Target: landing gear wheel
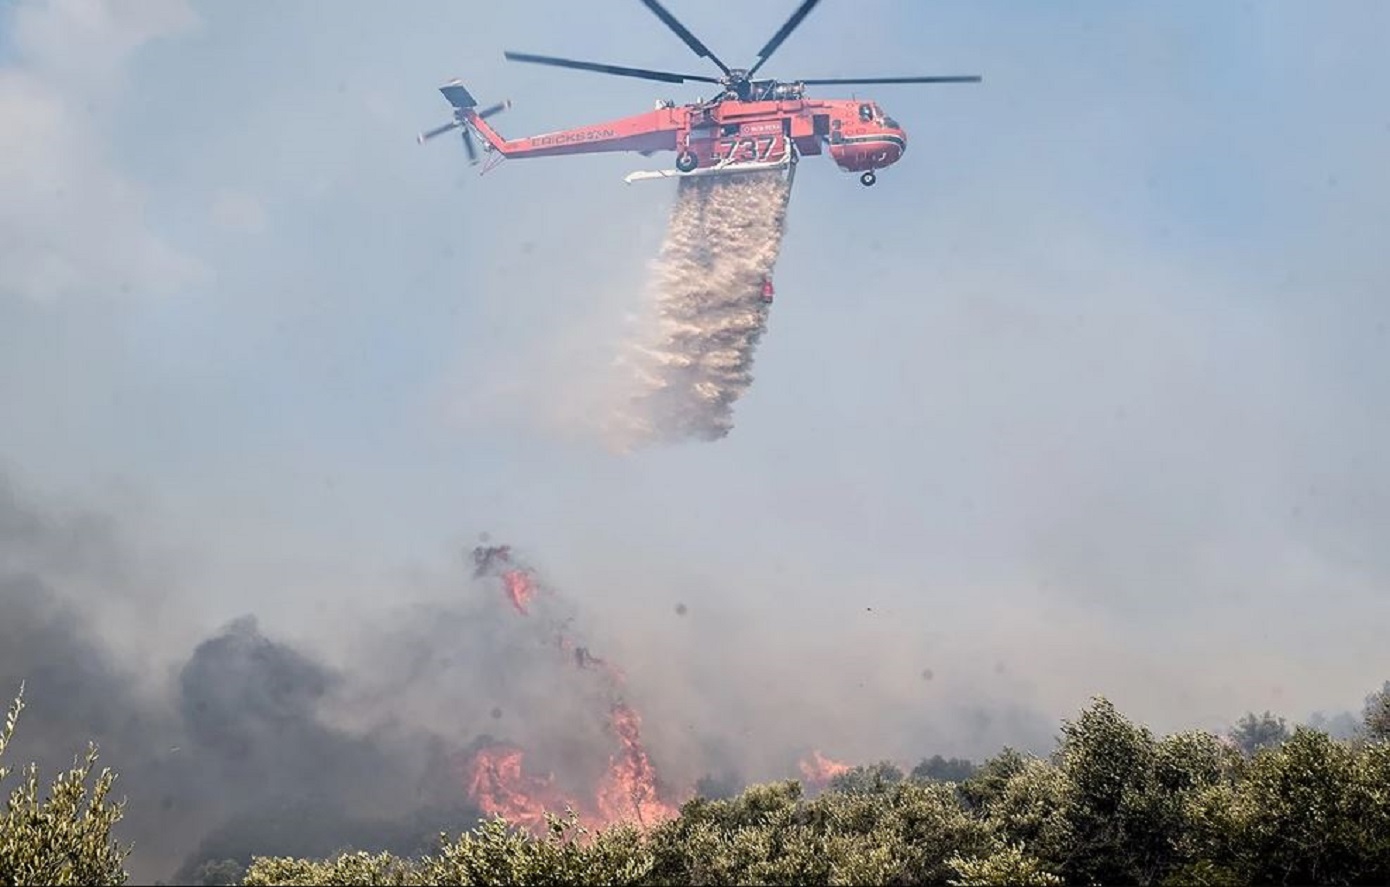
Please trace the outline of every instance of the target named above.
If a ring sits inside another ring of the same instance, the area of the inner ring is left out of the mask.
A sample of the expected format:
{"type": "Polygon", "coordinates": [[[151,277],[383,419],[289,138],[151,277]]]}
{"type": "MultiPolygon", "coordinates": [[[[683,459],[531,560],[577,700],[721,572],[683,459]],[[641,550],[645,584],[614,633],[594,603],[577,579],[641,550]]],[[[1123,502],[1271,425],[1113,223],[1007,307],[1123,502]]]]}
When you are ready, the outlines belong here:
{"type": "Polygon", "coordinates": [[[683,173],[688,173],[694,170],[698,165],[698,160],[690,151],[686,151],[677,156],[676,162],[676,166],[679,171],[683,173]]]}
{"type": "Polygon", "coordinates": [[[866,187],[874,185],[876,181],[876,174],[872,171],[867,171],[861,175],[860,180],[862,184],[866,187]]]}

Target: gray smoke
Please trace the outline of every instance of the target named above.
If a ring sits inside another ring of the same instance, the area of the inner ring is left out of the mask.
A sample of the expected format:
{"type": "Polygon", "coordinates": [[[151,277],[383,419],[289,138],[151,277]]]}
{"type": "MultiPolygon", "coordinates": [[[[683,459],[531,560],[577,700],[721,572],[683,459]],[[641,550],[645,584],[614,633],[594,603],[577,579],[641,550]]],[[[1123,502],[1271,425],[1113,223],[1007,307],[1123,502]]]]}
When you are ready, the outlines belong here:
{"type": "MultiPolygon", "coordinates": [[[[404,721],[386,706],[363,708],[352,675],[265,633],[254,617],[238,618],[157,669],[105,640],[126,634],[131,614],[145,614],[139,640],[147,648],[167,645],[147,578],[140,575],[114,522],[96,515],[59,513],[23,502],[0,474],[0,696],[6,706],[23,682],[26,707],[6,760],[14,765],[36,762],[45,783],[94,740],[106,765],[118,774],[115,794],[129,802],[117,838],[136,847],[127,865],[137,883],[173,876],[185,884],[204,860],[246,859],[250,853],[322,855],[351,844],[408,853],[421,848],[440,830],[457,831],[471,826],[479,813],[463,792],[440,779],[449,759],[475,737],[487,718],[466,710],[457,719],[470,725],[456,734],[441,734],[413,721],[404,721]],[[346,715],[358,708],[356,723],[346,715]]],[[[401,645],[383,667],[399,670],[403,654],[424,636],[415,616],[407,615],[396,628],[401,645]]],[[[459,646],[486,634],[462,617],[459,646]]]]}
{"type": "MultiPolygon", "coordinates": [[[[135,882],[196,880],[201,866],[263,855],[324,856],[349,847],[406,854],[428,849],[439,832],[456,833],[473,826],[480,814],[460,768],[477,748],[499,742],[525,749],[527,772],[553,774],[564,785],[593,786],[614,748],[608,725],[608,690],[576,606],[541,582],[531,618],[516,614],[495,574],[474,576],[466,553],[433,595],[367,614],[331,632],[347,651],[340,660],[283,639],[254,616],[241,616],[193,643],[171,642],[155,606],[158,581],[139,569],[117,522],[99,515],[64,513],[20,500],[0,473],[0,696],[5,704],[24,682],[26,706],[7,762],[36,762],[46,781],[94,742],[118,777],[115,793],[129,802],[117,836],[136,848],[127,863],[135,882]],[[167,649],[160,666],[111,642],[133,637],[136,647],[167,649]],[[562,650],[557,631],[576,646],[562,650]]],[[[692,768],[680,784],[698,779],[700,761],[685,758],[661,772],[692,768]]]]}
{"type": "Polygon", "coordinates": [[[652,300],[642,329],[634,338],[625,361],[634,373],[637,389],[622,420],[630,445],[719,439],[731,432],[733,405],[751,384],[755,348],[766,328],[769,306],[761,297],[763,281],[770,278],[782,243],[792,177],[779,171],[760,172],[680,180],[667,236],[653,270],[652,300]]]}

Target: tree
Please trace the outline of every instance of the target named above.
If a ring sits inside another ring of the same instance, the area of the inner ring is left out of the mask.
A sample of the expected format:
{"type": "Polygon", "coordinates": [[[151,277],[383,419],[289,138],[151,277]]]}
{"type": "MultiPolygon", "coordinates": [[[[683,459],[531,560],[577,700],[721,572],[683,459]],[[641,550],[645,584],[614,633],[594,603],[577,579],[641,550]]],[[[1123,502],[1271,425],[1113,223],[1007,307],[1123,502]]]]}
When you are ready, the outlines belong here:
{"type": "Polygon", "coordinates": [[[1276,747],[1286,741],[1290,734],[1284,718],[1275,716],[1267,710],[1262,714],[1257,716],[1252,712],[1245,715],[1231,731],[1230,736],[1238,748],[1247,755],[1252,755],[1262,748],[1276,747]]]}
{"type": "Polygon", "coordinates": [[[1164,802],[1164,794],[1155,777],[1160,747],[1148,730],[1125,719],[1107,698],[1097,696],[1078,718],[1062,725],[1063,741],[1057,755],[1059,765],[1071,784],[1067,816],[1073,848],[1059,873],[1070,883],[1150,883],[1173,863],[1172,850],[1177,825],[1164,802]]]}
{"type": "MultiPolygon", "coordinates": [[[[122,816],[124,802],[110,802],[109,795],[116,776],[108,769],[103,769],[89,790],[87,784],[98,759],[97,748],[90,744],[85,759],[74,758],[73,768],[55,777],[48,797],[40,801],[36,764],[25,767],[23,780],[10,793],[7,809],[0,821],[0,884],[96,885],[123,884],[129,879],[123,864],[130,851],[113,842],[112,829],[122,816]]],[[[0,731],[0,760],[13,737],[24,705],[22,684],[0,731]]],[[[0,763],[0,786],[13,771],[0,763]]]]}
{"type": "Polygon", "coordinates": [[[234,859],[210,860],[205,862],[198,866],[188,883],[202,887],[226,887],[226,885],[240,885],[246,873],[246,867],[234,859]]]}
{"type": "Polygon", "coordinates": [[[958,855],[948,860],[948,864],[956,871],[957,877],[947,881],[953,887],[1035,887],[1060,887],[1065,883],[1061,877],[1045,870],[1039,861],[1025,853],[1020,845],[1007,845],[987,856],[966,859],[958,855]]]}
{"type": "Polygon", "coordinates": [[[438,852],[416,859],[405,859],[389,853],[371,854],[364,852],[345,853],[324,861],[266,857],[255,858],[242,883],[246,885],[450,885],[577,884],[636,885],[644,882],[652,870],[653,859],[640,834],[632,827],[619,827],[592,834],[579,826],[577,817],[570,813],[564,818],[548,816],[549,833],[540,839],[511,827],[504,819],[492,818],[452,842],[441,840],[438,852]]]}
{"type": "Polygon", "coordinates": [[[910,778],[918,781],[963,782],[972,776],[978,768],[970,760],[957,758],[945,759],[939,754],[923,760],[911,770],[910,778]]]}
{"type": "Polygon", "coordinates": [[[1287,742],[1251,759],[1224,806],[1226,855],[1249,882],[1290,884],[1381,883],[1387,874],[1384,863],[1366,852],[1388,824],[1384,804],[1375,797],[1384,793],[1384,785],[1373,786],[1358,777],[1362,753],[1315,730],[1299,726],[1287,742]]]}
{"type": "Polygon", "coordinates": [[[1010,747],[1005,747],[999,754],[988,760],[969,777],[959,785],[959,792],[969,807],[978,810],[986,808],[990,801],[1001,795],[1010,779],[1024,770],[1029,757],[1010,747]]]}
{"type": "Polygon", "coordinates": [[[828,786],[829,791],[848,793],[874,793],[881,792],[903,781],[904,775],[901,769],[890,761],[881,761],[875,764],[858,766],[833,777],[828,786]]]}
{"type": "Polygon", "coordinates": [[[1363,724],[1368,738],[1378,741],[1390,740],[1390,681],[1386,681],[1380,690],[1373,693],[1366,697],[1363,713],[1363,724]]]}

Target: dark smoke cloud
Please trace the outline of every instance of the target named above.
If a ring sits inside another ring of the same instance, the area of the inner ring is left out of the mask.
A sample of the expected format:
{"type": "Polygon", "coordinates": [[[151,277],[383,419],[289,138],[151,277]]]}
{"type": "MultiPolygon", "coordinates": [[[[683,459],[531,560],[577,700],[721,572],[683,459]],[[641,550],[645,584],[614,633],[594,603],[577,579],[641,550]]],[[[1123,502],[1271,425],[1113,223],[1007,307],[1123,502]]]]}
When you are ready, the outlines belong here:
{"type": "MultiPolygon", "coordinates": [[[[348,847],[409,853],[426,849],[440,831],[456,832],[473,825],[480,813],[465,791],[462,767],[472,750],[498,742],[522,747],[528,772],[552,774],[581,793],[596,784],[614,748],[607,723],[613,685],[603,670],[605,652],[586,635],[577,607],[541,581],[527,617],[512,610],[495,573],[472,577],[467,552],[437,599],[375,611],[336,633],[350,653],[341,664],[278,638],[252,614],[235,619],[154,669],[109,644],[162,592],[143,586],[115,523],[97,516],[59,514],[23,503],[10,487],[0,487],[0,687],[8,696],[24,681],[27,706],[12,753],[14,761],[36,761],[49,776],[95,740],[129,804],[118,837],[135,845],[129,867],[136,880],[193,878],[200,864],[261,854],[322,856],[348,847]],[[107,622],[107,613],[125,613],[123,621],[107,622]]],[[[712,785],[725,794],[746,779],[733,749],[712,785]]],[[[147,615],[138,639],[147,645],[163,643],[158,615],[147,615]]],[[[699,761],[685,761],[678,781],[681,788],[695,784],[699,761]]]]}
{"type": "MultiPolygon", "coordinates": [[[[350,694],[342,674],[311,656],[263,634],[254,616],[240,618],[200,643],[168,674],[149,675],[128,666],[101,638],[106,629],[96,612],[138,604],[143,593],[127,588],[120,541],[111,522],[89,516],[54,516],[22,503],[12,488],[0,483],[0,688],[10,697],[24,683],[26,706],[12,752],[14,762],[36,761],[46,776],[67,765],[89,739],[99,744],[104,764],[119,773],[117,792],[129,801],[119,837],[136,845],[129,866],[137,880],[190,875],[202,859],[244,858],[250,853],[323,854],[348,845],[412,852],[440,830],[463,829],[476,820],[477,809],[430,777],[454,751],[449,738],[385,722],[368,729],[346,730],[331,721],[331,708],[350,694]]],[[[160,633],[156,619],[145,627],[153,643],[160,633]]]]}

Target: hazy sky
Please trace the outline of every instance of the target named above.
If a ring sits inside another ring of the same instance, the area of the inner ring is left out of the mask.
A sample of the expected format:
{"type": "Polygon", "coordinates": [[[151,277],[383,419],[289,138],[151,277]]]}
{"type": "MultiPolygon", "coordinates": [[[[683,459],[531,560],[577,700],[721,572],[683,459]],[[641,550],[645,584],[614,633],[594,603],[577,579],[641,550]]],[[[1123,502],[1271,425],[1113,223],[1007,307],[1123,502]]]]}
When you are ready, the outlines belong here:
{"type": "MultiPolygon", "coordinates": [[[[241,3],[0,1],[0,469],[35,499],[108,509],[166,571],[171,592],[138,618],[192,636],[250,610],[269,628],[331,641],[323,625],[367,617],[414,594],[411,576],[462,574],[459,550],[483,531],[525,548],[590,611],[633,671],[659,681],[721,679],[800,696],[832,726],[847,696],[911,703],[903,718],[922,728],[957,691],[1064,717],[1097,692],[1159,727],[1219,723],[1267,706],[1290,714],[1355,705],[1389,675],[1390,547],[1386,222],[1390,223],[1388,5],[1382,2],[955,2],[826,0],[763,70],[786,78],[978,72],[983,84],[865,89],[908,130],[909,150],[870,190],[820,156],[800,165],[756,380],[726,440],[617,456],[549,419],[605,359],[654,257],[674,190],[668,183],[624,186],[622,175],[672,160],[621,155],[506,162],[480,179],[452,137],[417,146],[414,134],[449,119],[437,85],[459,76],[482,102],[514,100],[492,123],[512,136],[647,111],[657,97],[688,101],[707,91],[505,62],[504,48],[706,74],[710,69],[635,1],[602,0],[583,21],[561,0],[241,3]]],[[[670,1],[671,10],[730,64],[750,59],[796,4],[670,1]]],[[[872,754],[886,739],[870,734],[843,754],[872,754]]]]}

